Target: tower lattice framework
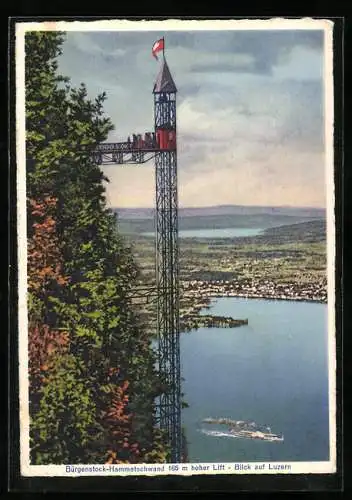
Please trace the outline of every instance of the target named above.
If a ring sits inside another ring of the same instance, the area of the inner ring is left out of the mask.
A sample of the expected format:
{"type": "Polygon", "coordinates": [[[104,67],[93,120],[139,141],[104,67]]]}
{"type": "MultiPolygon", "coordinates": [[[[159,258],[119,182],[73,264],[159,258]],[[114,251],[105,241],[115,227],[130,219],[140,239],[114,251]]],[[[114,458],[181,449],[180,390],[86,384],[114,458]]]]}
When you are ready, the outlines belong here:
{"type": "MultiPolygon", "coordinates": [[[[160,427],[166,431],[171,447],[171,458],[174,463],[180,462],[181,437],[180,384],[180,342],[179,319],[179,259],[178,236],[178,202],[177,179],[177,152],[175,143],[174,149],[160,152],[155,159],[156,199],[156,212],[155,216],[156,230],[156,271],[157,293],[157,327],[159,351],[159,371],[168,389],[160,396],[159,409],[160,427]]],[[[176,88],[166,79],[169,84],[164,86],[168,91],[164,93],[162,86],[158,87],[158,81],[154,89],[155,129],[157,134],[161,130],[176,137],[176,88]]]]}
{"type": "Polygon", "coordinates": [[[96,162],[103,165],[128,164],[143,164],[155,157],[155,192],[156,196],[155,219],[156,241],[156,288],[150,289],[136,290],[136,297],[154,297],[157,308],[156,328],[158,341],[158,367],[164,390],[158,399],[158,420],[160,428],[164,431],[171,450],[171,463],[181,463],[182,440],[181,431],[181,390],[180,357],[179,298],[179,269],[177,159],[176,134],[176,96],[177,90],[164,56],[153,91],[154,97],[154,141],[103,143],[98,146],[93,153],[93,157],[96,162]]]}

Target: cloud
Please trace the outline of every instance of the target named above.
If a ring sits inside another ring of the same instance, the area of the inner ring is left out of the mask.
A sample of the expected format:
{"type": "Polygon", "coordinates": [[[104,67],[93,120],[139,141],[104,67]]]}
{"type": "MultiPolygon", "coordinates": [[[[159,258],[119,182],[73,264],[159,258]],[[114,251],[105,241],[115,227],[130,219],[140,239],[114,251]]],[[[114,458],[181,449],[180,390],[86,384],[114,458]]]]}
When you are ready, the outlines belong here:
{"type": "Polygon", "coordinates": [[[102,169],[110,181],[106,186],[107,192],[107,200],[111,207],[150,207],[155,205],[155,176],[153,163],[149,162],[140,166],[131,165],[125,166],[107,166],[102,169]]]}
{"type": "Polygon", "coordinates": [[[321,53],[323,46],[323,32],[298,30],[284,31],[241,31],[202,33],[191,34],[182,39],[182,46],[202,54],[207,54],[209,58],[218,57],[218,63],[210,62],[204,63],[198,60],[190,70],[197,72],[212,72],[216,71],[225,72],[243,72],[263,74],[271,74],[274,67],[289,62],[293,51],[298,48],[313,51],[317,54],[321,53]],[[222,58],[228,58],[229,55],[232,61],[222,62],[222,58]]]}
{"type": "Polygon", "coordinates": [[[277,81],[271,81],[258,87],[254,82],[237,88],[232,94],[232,100],[229,100],[230,91],[221,92],[221,87],[212,93],[200,94],[186,98],[178,107],[179,132],[184,138],[192,136],[192,144],[197,137],[212,144],[213,140],[234,142],[243,141],[254,144],[259,142],[294,143],[300,143],[300,147],[323,148],[323,128],[322,85],[318,82],[306,82],[288,81],[284,83],[277,81]]]}
{"type": "MultiPolygon", "coordinates": [[[[167,59],[178,89],[177,99],[179,191],[181,204],[204,205],[223,203],[259,204],[271,199],[272,203],[319,205],[324,203],[323,32],[317,31],[278,31],[180,32],[165,32],[167,59]]],[[[153,100],[152,89],[159,65],[151,56],[151,45],[164,33],[148,32],[87,32],[83,33],[68,33],[59,70],[71,77],[73,85],[86,82],[91,97],[105,90],[108,97],[104,108],[117,128],[109,136],[110,141],[124,140],[133,132],[143,133],[153,128],[153,100]]],[[[154,197],[153,167],[104,167],[111,182],[107,187],[110,204],[117,206],[152,206],[154,197]]]]}
{"type": "Polygon", "coordinates": [[[109,37],[104,37],[104,33],[76,32],[70,32],[66,34],[66,39],[71,48],[74,48],[78,51],[88,55],[100,55],[104,57],[120,57],[125,55],[127,51],[126,47],[115,45],[114,41],[113,32],[109,37]]]}
{"type": "MultiPolygon", "coordinates": [[[[283,64],[289,60],[293,50],[300,48],[320,54],[323,48],[323,31],[315,30],[283,30],[269,31],[251,30],[249,31],[202,31],[190,33],[178,32],[165,32],[167,54],[173,59],[177,67],[186,71],[201,72],[227,71],[256,73],[261,74],[270,74],[274,66],[283,64]]],[[[156,38],[162,35],[158,32],[68,32],[67,41],[70,47],[90,56],[98,54],[109,61],[127,56],[130,64],[140,54],[145,58],[151,59],[151,47],[156,38]]]]}
{"type": "Polygon", "coordinates": [[[205,64],[194,64],[191,68],[192,73],[207,73],[213,71],[215,67],[217,71],[221,73],[227,73],[225,72],[234,73],[234,72],[241,73],[254,73],[261,72],[270,74],[270,69],[266,66],[264,64],[259,72],[258,69],[258,65],[253,61],[249,60],[248,63],[239,63],[235,64],[231,63],[219,63],[215,65],[209,62],[205,64]]]}
{"type": "Polygon", "coordinates": [[[233,156],[214,158],[212,168],[195,178],[184,172],[180,174],[180,182],[182,182],[183,188],[180,194],[180,203],[185,206],[208,206],[211,198],[214,205],[221,204],[283,205],[314,206],[321,207],[325,205],[324,179],[320,172],[323,159],[321,155],[297,153],[297,151],[292,151],[276,149],[271,155],[263,158],[255,163],[248,161],[240,164],[233,156]],[[313,178],[309,179],[309,172],[315,172],[313,178]],[[286,173],[290,171],[290,176],[286,173]]]}
{"type": "MultiPolygon", "coordinates": [[[[280,147],[276,147],[255,162],[236,155],[225,153],[208,158],[208,168],[204,168],[204,163],[195,164],[193,170],[179,170],[179,184],[183,187],[179,191],[179,200],[180,206],[204,206],[224,204],[277,205],[310,206],[323,207],[325,203],[325,190],[323,170],[324,159],[322,154],[305,152],[299,152],[280,147]]],[[[113,206],[125,207],[149,207],[154,205],[155,199],[154,171],[152,165],[145,167],[107,167],[103,170],[111,179],[109,199],[113,206]]]]}

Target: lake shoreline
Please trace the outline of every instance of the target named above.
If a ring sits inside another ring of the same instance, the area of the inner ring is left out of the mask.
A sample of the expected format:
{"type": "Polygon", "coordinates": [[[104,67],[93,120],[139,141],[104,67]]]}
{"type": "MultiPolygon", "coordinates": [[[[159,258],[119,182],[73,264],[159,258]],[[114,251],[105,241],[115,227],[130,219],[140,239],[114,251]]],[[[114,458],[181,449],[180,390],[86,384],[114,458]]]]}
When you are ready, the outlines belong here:
{"type": "Polygon", "coordinates": [[[312,302],[327,303],[326,279],[319,282],[306,284],[288,283],[277,283],[273,281],[265,280],[250,280],[228,281],[218,280],[212,281],[190,280],[182,282],[182,292],[186,298],[197,302],[212,297],[229,297],[258,298],[276,300],[288,300],[300,302],[312,302]]]}
{"type": "Polygon", "coordinates": [[[274,301],[288,301],[294,302],[317,303],[322,303],[327,304],[327,300],[325,299],[297,297],[267,295],[251,294],[233,293],[229,292],[231,293],[221,294],[213,293],[209,295],[209,299],[224,298],[235,297],[235,298],[258,299],[262,299],[274,301]]]}
{"type": "Polygon", "coordinates": [[[241,283],[201,281],[183,282],[182,289],[185,305],[181,310],[180,319],[182,326],[181,332],[188,331],[202,327],[207,327],[212,317],[214,321],[214,326],[225,327],[240,327],[248,324],[248,318],[244,319],[229,317],[223,318],[225,326],[220,325],[221,321],[219,317],[208,314],[203,316],[202,311],[212,308],[212,302],[220,298],[233,298],[256,299],[275,301],[283,301],[313,303],[327,303],[327,297],[326,290],[323,284],[313,284],[301,286],[291,284],[278,286],[273,283],[266,280],[265,284],[268,289],[259,291],[261,285],[257,284],[241,283]]]}

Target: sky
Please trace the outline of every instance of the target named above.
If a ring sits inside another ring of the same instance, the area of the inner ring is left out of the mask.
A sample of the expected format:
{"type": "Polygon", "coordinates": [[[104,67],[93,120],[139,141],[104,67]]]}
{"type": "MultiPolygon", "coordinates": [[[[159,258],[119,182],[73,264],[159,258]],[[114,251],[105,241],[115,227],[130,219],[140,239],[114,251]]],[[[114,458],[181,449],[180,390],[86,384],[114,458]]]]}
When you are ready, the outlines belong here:
{"type": "MultiPolygon", "coordinates": [[[[320,30],[247,30],[230,30],[226,31],[103,31],[67,32],[59,67],[60,71],[71,79],[72,85],[86,84],[89,96],[93,98],[105,90],[107,97],[104,108],[116,128],[108,137],[108,141],[125,141],[128,135],[153,130],[153,85],[161,64],[151,56],[151,47],[158,38],[165,37],[165,56],[177,88],[177,122],[179,205],[185,207],[224,205],[297,206],[325,207],[324,84],[324,32],[320,30]]],[[[115,207],[153,207],[155,198],[154,167],[152,162],[140,166],[108,166],[102,168],[111,181],[106,186],[108,203],[115,207]]]]}

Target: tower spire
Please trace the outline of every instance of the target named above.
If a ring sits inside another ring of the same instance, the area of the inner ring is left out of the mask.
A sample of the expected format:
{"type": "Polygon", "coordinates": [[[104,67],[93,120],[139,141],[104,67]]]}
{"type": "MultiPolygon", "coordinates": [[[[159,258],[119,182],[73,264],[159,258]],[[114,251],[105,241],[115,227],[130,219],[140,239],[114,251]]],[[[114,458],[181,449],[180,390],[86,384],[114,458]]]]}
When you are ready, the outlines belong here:
{"type": "Polygon", "coordinates": [[[162,61],[160,70],[155,83],[153,93],[159,93],[163,92],[172,93],[176,93],[177,89],[166,61],[165,56],[164,56],[162,61]]]}

